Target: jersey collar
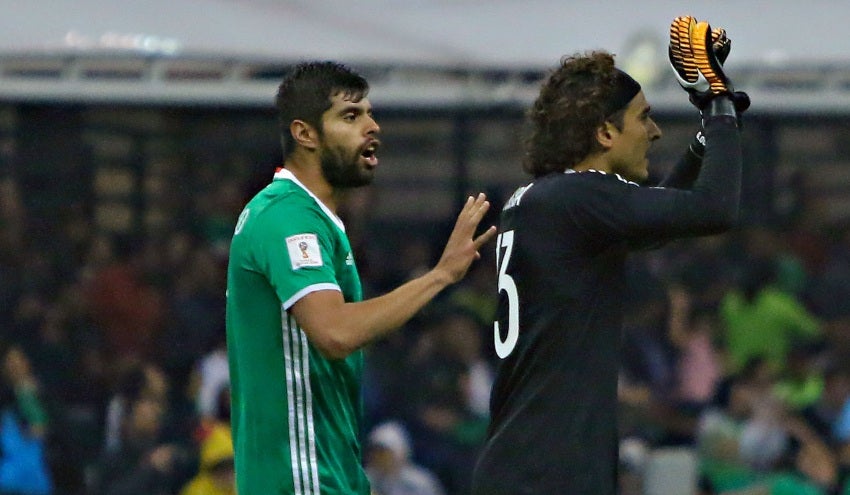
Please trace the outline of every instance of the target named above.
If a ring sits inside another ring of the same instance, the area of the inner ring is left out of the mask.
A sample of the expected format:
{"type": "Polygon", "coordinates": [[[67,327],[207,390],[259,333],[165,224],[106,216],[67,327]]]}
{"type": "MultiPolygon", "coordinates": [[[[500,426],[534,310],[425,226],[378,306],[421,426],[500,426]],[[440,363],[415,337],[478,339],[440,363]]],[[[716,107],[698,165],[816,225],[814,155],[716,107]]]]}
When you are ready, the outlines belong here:
{"type": "MultiPolygon", "coordinates": [[[[604,175],[609,175],[609,173],[602,171],[594,169],[588,169],[582,172],[578,172],[575,170],[570,168],[566,168],[564,172],[565,174],[580,173],[585,173],[590,172],[599,174],[604,175]]],[[[619,174],[614,172],[614,176],[621,181],[632,185],[639,186],[636,182],[630,181],[619,174]]]]}
{"type": "Polygon", "coordinates": [[[292,172],[280,166],[276,171],[273,178],[275,180],[290,180],[305,191],[309,195],[314,199],[326,215],[345,233],[345,227],[341,219],[329,208],[314,194],[305,186],[300,182],[292,172]]]}

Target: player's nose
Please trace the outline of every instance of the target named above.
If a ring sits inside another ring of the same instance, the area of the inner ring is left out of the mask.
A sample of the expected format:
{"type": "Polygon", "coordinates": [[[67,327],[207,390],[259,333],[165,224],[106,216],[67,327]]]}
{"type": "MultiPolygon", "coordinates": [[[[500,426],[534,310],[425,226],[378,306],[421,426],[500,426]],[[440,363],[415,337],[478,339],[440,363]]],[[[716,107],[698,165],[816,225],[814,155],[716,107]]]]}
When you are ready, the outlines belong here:
{"type": "Polygon", "coordinates": [[[369,116],[366,125],[366,134],[371,135],[380,134],[380,127],[377,122],[373,116],[369,116]]]}
{"type": "Polygon", "coordinates": [[[649,136],[650,141],[654,141],[662,137],[662,132],[660,128],[654,120],[650,119],[650,123],[649,136]]]}

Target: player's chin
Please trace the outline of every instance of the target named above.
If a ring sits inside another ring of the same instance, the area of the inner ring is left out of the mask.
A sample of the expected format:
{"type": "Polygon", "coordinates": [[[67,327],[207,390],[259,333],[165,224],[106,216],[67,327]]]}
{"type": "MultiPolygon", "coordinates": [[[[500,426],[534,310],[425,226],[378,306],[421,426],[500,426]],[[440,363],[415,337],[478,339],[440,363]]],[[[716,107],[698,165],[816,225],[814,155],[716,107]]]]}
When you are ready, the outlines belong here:
{"type": "Polygon", "coordinates": [[[364,168],[359,171],[359,185],[362,186],[368,185],[372,183],[374,179],[375,175],[375,168],[364,168]]]}
{"type": "Polygon", "coordinates": [[[641,180],[645,180],[649,178],[649,169],[650,161],[648,157],[643,160],[639,173],[641,177],[641,180]]]}
{"type": "Polygon", "coordinates": [[[630,175],[629,180],[640,183],[646,181],[649,177],[648,165],[648,161],[644,161],[641,167],[637,167],[632,171],[630,175]]]}

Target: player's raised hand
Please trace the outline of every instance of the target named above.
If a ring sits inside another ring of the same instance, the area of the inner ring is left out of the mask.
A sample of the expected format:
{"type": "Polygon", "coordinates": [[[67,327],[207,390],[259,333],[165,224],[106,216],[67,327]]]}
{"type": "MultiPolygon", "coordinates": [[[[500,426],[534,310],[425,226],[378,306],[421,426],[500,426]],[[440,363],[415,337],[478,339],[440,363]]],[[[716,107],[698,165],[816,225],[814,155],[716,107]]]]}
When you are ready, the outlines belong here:
{"type": "Polygon", "coordinates": [[[701,110],[717,95],[729,95],[734,102],[736,111],[740,113],[746,110],[750,103],[748,96],[742,92],[736,92],[723,67],[731,49],[731,39],[727,37],[726,32],[723,28],[712,29],[707,21],[697,21],[693,16],[679,16],[670,25],[670,41],[668,51],[670,63],[679,84],[689,93],[691,102],[701,110]]]}
{"type": "Polygon", "coordinates": [[[442,270],[447,274],[452,284],[459,281],[467,272],[472,262],[480,258],[480,248],[496,235],[496,227],[492,226],[476,237],[475,233],[481,221],[489,209],[490,205],[485,194],[481,193],[476,197],[469,196],[457,218],[457,219],[440,259],[434,270],[442,270]]]}

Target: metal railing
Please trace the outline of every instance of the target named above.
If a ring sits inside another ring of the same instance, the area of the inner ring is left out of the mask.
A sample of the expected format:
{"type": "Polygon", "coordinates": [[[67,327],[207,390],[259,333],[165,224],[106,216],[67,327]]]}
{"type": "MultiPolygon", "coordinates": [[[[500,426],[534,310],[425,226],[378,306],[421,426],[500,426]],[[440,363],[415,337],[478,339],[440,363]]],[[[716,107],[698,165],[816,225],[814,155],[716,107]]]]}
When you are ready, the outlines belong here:
{"type": "MultiPolygon", "coordinates": [[[[245,107],[267,107],[271,105],[277,85],[294,61],[221,59],[210,57],[178,57],[137,55],[120,52],[91,54],[66,53],[0,54],[0,99],[7,101],[152,104],[161,105],[219,105],[245,107]]],[[[520,69],[497,69],[482,67],[440,67],[373,64],[357,68],[367,76],[373,88],[371,95],[373,102],[384,107],[445,109],[486,107],[525,108],[533,99],[546,72],[538,68],[520,69]]],[[[754,103],[753,112],[773,114],[815,114],[850,115],[850,63],[826,65],[771,67],[740,67],[732,69],[736,85],[750,93],[754,103]]],[[[665,112],[689,112],[690,108],[670,73],[664,71],[657,83],[645,88],[646,96],[655,109],[665,112]]]]}

